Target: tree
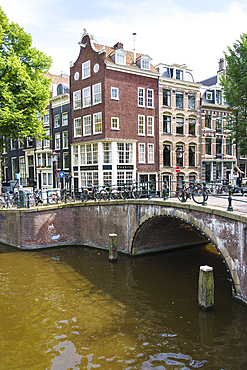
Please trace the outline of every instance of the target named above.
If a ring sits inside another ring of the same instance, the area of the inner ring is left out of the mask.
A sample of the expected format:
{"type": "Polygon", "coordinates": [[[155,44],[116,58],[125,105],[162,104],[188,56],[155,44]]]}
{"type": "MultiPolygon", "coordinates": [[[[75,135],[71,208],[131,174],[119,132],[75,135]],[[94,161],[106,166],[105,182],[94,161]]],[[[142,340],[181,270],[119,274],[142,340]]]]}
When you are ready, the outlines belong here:
{"type": "Polygon", "coordinates": [[[232,48],[228,47],[228,53],[224,52],[225,59],[227,63],[226,73],[222,75],[220,80],[224,97],[229,105],[229,109],[232,113],[232,117],[227,126],[230,131],[232,137],[237,145],[238,152],[243,155],[247,155],[247,34],[242,34],[239,39],[234,43],[232,48]]]}
{"type": "Polygon", "coordinates": [[[44,75],[49,69],[52,63],[51,58],[47,56],[32,46],[32,37],[27,33],[17,24],[9,22],[7,17],[0,7],[0,138],[0,153],[6,144],[8,139],[18,140],[22,140],[28,137],[41,139],[45,137],[45,132],[38,116],[45,113],[45,109],[49,101],[51,80],[44,75]]]}

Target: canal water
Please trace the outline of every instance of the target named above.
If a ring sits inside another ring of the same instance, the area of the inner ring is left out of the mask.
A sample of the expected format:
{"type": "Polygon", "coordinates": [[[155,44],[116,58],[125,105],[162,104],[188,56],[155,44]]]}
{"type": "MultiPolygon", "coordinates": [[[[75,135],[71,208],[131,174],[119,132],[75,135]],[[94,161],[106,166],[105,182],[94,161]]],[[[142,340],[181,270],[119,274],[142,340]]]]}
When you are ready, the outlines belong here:
{"type": "Polygon", "coordinates": [[[84,247],[70,247],[27,252],[0,245],[0,369],[9,370],[66,370],[77,369],[132,370],[136,369],[179,370],[195,369],[212,370],[247,370],[247,308],[232,299],[230,278],[221,257],[212,245],[208,245],[149,255],[132,258],[121,254],[116,264],[108,261],[108,252],[84,247]],[[214,268],[215,284],[215,305],[213,310],[205,312],[198,308],[197,300],[199,266],[208,264],[214,268]]]}

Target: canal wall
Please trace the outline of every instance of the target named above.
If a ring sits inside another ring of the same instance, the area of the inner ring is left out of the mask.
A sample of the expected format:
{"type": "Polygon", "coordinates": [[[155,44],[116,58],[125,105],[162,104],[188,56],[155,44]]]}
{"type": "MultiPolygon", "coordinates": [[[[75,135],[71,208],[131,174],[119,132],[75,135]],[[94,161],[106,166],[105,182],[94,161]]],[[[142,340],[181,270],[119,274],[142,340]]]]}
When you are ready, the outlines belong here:
{"type": "Polygon", "coordinates": [[[216,208],[172,201],[152,200],[119,200],[121,201],[94,202],[53,205],[27,209],[12,210],[0,210],[0,242],[26,250],[67,245],[86,245],[105,249],[109,249],[109,234],[117,234],[119,251],[134,255],[211,242],[216,246],[227,266],[233,283],[233,295],[243,301],[247,302],[247,293],[246,274],[247,260],[246,249],[247,245],[246,238],[247,216],[237,212],[229,212],[216,208]]]}

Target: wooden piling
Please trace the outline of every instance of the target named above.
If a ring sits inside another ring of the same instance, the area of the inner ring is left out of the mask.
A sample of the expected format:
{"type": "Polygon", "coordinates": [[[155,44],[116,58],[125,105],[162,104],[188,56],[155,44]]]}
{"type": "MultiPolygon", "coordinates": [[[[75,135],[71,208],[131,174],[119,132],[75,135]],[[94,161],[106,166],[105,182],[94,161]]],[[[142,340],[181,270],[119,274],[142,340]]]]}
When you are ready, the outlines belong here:
{"type": "Polygon", "coordinates": [[[109,260],[112,261],[116,261],[118,257],[117,242],[117,234],[109,234],[109,260]]]}
{"type": "Polygon", "coordinates": [[[206,310],[213,307],[214,303],[214,283],[213,268],[209,266],[205,265],[207,266],[200,266],[199,278],[198,295],[198,306],[203,309],[206,310]]]}

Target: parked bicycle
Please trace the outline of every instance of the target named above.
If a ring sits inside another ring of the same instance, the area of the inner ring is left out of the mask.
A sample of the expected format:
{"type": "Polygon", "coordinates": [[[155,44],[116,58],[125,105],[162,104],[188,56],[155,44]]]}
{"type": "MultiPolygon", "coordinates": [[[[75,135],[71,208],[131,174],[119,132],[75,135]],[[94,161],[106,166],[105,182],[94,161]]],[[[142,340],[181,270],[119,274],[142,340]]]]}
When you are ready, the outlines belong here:
{"type": "Polygon", "coordinates": [[[191,199],[192,198],[196,203],[201,204],[208,199],[208,193],[206,190],[205,197],[204,196],[204,190],[202,185],[200,184],[194,183],[190,183],[188,187],[183,189],[180,189],[178,192],[178,199],[181,201],[187,201],[187,199],[191,199]]]}

